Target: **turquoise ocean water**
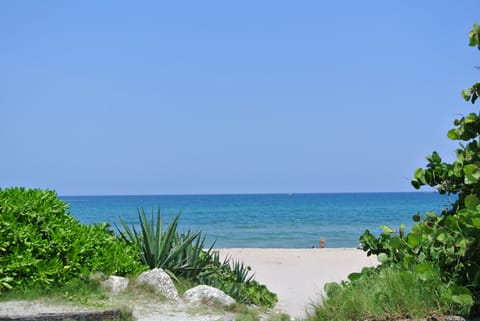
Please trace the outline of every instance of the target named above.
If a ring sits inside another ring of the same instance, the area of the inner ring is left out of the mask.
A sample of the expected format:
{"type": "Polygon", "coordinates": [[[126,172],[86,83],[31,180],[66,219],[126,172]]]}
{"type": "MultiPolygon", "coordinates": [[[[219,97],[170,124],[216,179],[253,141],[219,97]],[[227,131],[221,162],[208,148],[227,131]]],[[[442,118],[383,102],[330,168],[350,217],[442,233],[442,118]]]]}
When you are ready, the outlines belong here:
{"type": "Polygon", "coordinates": [[[118,196],[66,196],[60,197],[70,204],[70,213],[85,224],[108,222],[112,225],[119,222],[119,217],[132,224],[138,224],[137,208],[143,207],[150,214],[152,209],[160,208],[163,215],[167,220],[180,213],[180,231],[190,229],[204,231],[207,235],[208,246],[215,240],[215,247],[305,248],[318,246],[320,237],[326,240],[326,247],[336,248],[343,247],[356,247],[359,243],[359,236],[367,229],[378,235],[381,225],[388,225],[397,229],[400,224],[412,225],[412,216],[419,212],[434,211],[439,212],[453,201],[434,192],[414,192],[412,193],[352,193],[330,194],[278,194],[202,195],[118,196]]]}

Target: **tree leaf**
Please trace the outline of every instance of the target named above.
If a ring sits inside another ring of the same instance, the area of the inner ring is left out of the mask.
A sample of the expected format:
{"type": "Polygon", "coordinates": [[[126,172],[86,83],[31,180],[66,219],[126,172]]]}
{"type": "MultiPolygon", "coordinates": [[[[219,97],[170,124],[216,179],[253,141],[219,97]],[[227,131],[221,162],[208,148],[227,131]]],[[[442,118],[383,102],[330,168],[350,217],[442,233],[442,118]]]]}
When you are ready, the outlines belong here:
{"type": "Polygon", "coordinates": [[[465,99],[463,100],[469,101],[472,93],[470,88],[466,89],[463,89],[462,92],[462,97],[465,99]]]}
{"type": "Polygon", "coordinates": [[[407,243],[410,248],[415,248],[417,247],[421,244],[422,238],[421,234],[414,234],[410,233],[407,238],[407,243]]]}
{"type": "Polygon", "coordinates": [[[480,218],[473,218],[472,221],[473,226],[477,228],[480,228],[480,218]]]}
{"type": "Polygon", "coordinates": [[[390,241],[390,246],[394,249],[400,249],[404,243],[402,241],[399,237],[395,236],[390,241]]]}
{"type": "Polygon", "coordinates": [[[392,229],[392,228],[385,225],[382,225],[381,228],[383,231],[384,232],[382,233],[391,234],[395,233],[395,229],[392,229]]]}
{"type": "Polygon", "coordinates": [[[452,140],[458,140],[459,136],[458,133],[458,129],[454,128],[452,129],[450,129],[447,134],[447,137],[452,140]]]}
{"type": "Polygon", "coordinates": [[[470,210],[475,210],[478,204],[480,204],[480,200],[479,199],[476,195],[472,194],[466,196],[464,201],[465,205],[466,208],[470,210]]]}
{"type": "Polygon", "coordinates": [[[378,254],[377,259],[381,264],[387,263],[391,261],[387,254],[383,253],[379,253],[381,254],[378,254]]]}
{"type": "Polygon", "coordinates": [[[465,166],[464,165],[465,183],[468,184],[474,184],[478,182],[480,178],[480,171],[477,165],[473,164],[469,164],[465,166]]]}

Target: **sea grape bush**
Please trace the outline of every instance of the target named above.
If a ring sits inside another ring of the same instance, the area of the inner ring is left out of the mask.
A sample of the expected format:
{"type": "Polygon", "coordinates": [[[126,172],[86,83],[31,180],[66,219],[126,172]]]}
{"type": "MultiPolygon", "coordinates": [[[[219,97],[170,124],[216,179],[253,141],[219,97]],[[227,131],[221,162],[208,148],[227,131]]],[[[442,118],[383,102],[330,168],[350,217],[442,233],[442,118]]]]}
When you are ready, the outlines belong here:
{"type": "Polygon", "coordinates": [[[99,271],[109,274],[125,275],[139,271],[143,268],[136,258],[135,248],[127,247],[114,236],[106,223],[87,226],[82,224],[69,213],[67,204],[58,198],[55,192],[47,190],[18,188],[7,188],[0,191],[0,291],[5,291],[9,289],[21,290],[33,287],[45,287],[63,284],[73,279],[88,275],[93,271],[99,271]]]}
{"type": "MultiPolygon", "coordinates": [[[[456,201],[439,214],[427,212],[422,219],[418,213],[413,218],[416,223],[406,235],[402,228],[398,234],[388,227],[384,227],[384,231],[377,239],[367,230],[361,237],[362,248],[369,254],[377,254],[383,266],[393,266],[399,269],[414,269],[426,277],[438,273],[446,286],[442,288],[442,298],[452,303],[458,311],[466,313],[473,307],[472,314],[480,313],[480,140],[480,113],[472,112],[454,121],[454,128],[447,133],[450,139],[462,142],[456,152],[457,158],[453,163],[445,163],[436,151],[427,157],[428,164],[425,169],[420,168],[415,171],[412,185],[418,189],[423,186],[435,187],[441,194],[452,194],[457,196],[456,201]]],[[[462,91],[463,98],[474,105],[480,94],[480,83],[476,83],[470,88],[462,91]]],[[[480,49],[480,25],[475,24],[469,35],[469,45],[480,49]]]]}

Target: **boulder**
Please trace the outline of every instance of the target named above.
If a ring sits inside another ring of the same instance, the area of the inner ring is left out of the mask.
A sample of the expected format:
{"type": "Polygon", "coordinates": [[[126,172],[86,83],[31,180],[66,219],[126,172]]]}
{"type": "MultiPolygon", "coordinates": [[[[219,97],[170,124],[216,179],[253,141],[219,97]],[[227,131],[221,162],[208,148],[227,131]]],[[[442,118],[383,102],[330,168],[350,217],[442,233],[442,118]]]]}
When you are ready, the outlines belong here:
{"type": "Polygon", "coordinates": [[[178,293],[170,277],[162,268],[156,268],[149,271],[143,272],[137,279],[137,284],[141,285],[145,285],[153,289],[157,293],[162,295],[169,299],[174,300],[178,300],[178,293]]]}
{"type": "Polygon", "coordinates": [[[125,291],[128,285],[129,281],[129,280],[123,277],[115,276],[110,276],[108,279],[102,282],[103,287],[104,287],[108,290],[113,293],[119,293],[125,291]]]}
{"type": "Polygon", "coordinates": [[[205,285],[200,285],[186,291],[184,294],[184,300],[191,303],[200,303],[207,302],[218,303],[225,306],[229,306],[234,304],[237,302],[233,298],[229,296],[222,291],[213,287],[205,285]]]}

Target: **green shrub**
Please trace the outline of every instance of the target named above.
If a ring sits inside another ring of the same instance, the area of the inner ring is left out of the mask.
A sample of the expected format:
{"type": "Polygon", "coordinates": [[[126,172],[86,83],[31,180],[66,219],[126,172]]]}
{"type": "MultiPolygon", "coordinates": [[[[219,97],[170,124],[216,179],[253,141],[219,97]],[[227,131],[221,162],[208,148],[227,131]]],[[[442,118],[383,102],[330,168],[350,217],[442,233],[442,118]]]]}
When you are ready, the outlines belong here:
{"type": "Polygon", "coordinates": [[[203,273],[199,274],[198,279],[199,283],[205,284],[220,289],[241,303],[246,304],[252,304],[260,306],[273,307],[277,301],[277,296],[274,292],[269,291],[267,287],[254,280],[254,276],[249,274],[251,268],[235,260],[231,265],[229,257],[222,262],[220,261],[218,253],[213,253],[211,263],[207,269],[205,269],[203,273]]]}
{"type": "MultiPolygon", "coordinates": [[[[398,235],[390,228],[384,226],[384,232],[377,238],[367,230],[361,237],[362,248],[369,254],[376,254],[384,266],[392,266],[399,269],[414,269],[425,274],[438,272],[447,289],[443,293],[444,299],[452,303],[458,313],[467,314],[480,314],[480,145],[480,113],[470,113],[454,121],[454,127],[448,133],[449,139],[461,141],[457,150],[457,158],[452,164],[443,162],[438,153],[434,151],[427,159],[428,163],[425,169],[416,169],[412,183],[416,189],[427,185],[435,188],[442,194],[456,194],[456,201],[439,215],[431,212],[425,214],[422,221],[419,213],[412,218],[416,223],[406,236],[402,227],[398,235]]],[[[474,104],[480,95],[480,83],[476,83],[470,88],[462,91],[463,98],[474,104]]],[[[475,24],[469,34],[470,46],[475,46],[480,50],[480,25],[475,24]]]]}
{"type": "Polygon", "coordinates": [[[0,291],[11,289],[21,290],[27,288],[37,286],[41,287],[60,285],[72,279],[82,276],[87,276],[93,271],[101,271],[108,274],[126,275],[140,270],[142,265],[135,260],[135,249],[126,246],[118,240],[106,224],[84,226],[68,212],[68,205],[57,197],[56,193],[48,190],[17,188],[9,188],[0,190],[0,265],[0,291]]]}
{"type": "Polygon", "coordinates": [[[229,258],[221,262],[217,253],[212,253],[213,245],[205,250],[205,237],[199,232],[188,231],[182,234],[177,231],[179,216],[170,221],[164,230],[160,209],[156,212],[156,220],[153,211],[149,220],[142,208],[138,213],[140,226],[138,231],[135,225],[129,226],[121,219],[123,230],[117,228],[124,241],[128,244],[138,249],[138,255],[142,262],[151,269],[156,268],[162,268],[178,281],[185,280],[199,284],[209,285],[217,288],[234,298],[237,302],[272,307],[277,301],[276,295],[268,290],[266,286],[262,285],[253,279],[253,275],[249,275],[250,268],[242,263],[235,260],[231,266],[229,258]]]}

